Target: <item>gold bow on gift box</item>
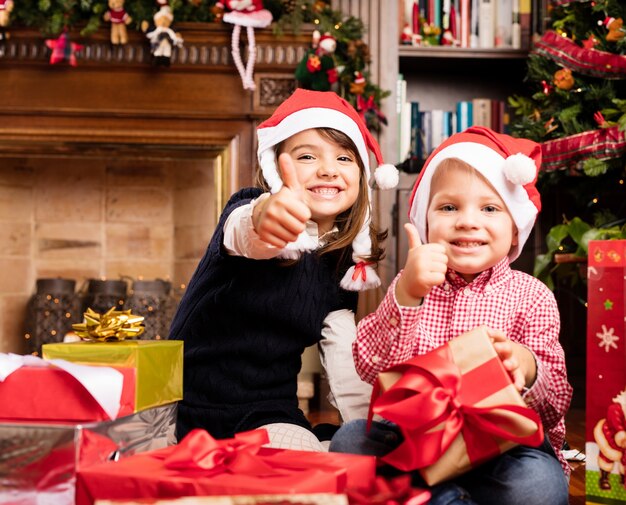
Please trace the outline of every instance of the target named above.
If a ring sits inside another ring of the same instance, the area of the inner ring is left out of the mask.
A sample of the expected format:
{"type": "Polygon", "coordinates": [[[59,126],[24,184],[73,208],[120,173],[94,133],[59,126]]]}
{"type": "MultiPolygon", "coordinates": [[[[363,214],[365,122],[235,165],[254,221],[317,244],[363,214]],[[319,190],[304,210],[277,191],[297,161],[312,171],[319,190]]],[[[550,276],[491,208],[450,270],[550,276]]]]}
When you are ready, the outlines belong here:
{"type": "Polygon", "coordinates": [[[90,308],[84,313],[84,322],[71,325],[80,338],[84,340],[105,342],[110,341],[121,341],[127,338],[136,338],[144,332],[145,328],[142,323],[145,317],[131,314],[131,310],[126,310],[118,311],[113,307],[105,313],[101,315],[90,308]]]}

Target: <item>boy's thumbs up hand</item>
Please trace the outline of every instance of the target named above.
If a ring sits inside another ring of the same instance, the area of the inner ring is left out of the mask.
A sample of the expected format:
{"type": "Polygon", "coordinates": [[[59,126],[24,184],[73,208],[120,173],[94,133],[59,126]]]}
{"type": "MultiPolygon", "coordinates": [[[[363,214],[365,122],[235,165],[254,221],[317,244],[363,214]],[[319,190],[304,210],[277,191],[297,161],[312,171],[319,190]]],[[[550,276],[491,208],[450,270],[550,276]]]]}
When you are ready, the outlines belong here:
{"type": "Polygon", "coordinates": [[[443,245],[435,243],[422,244],[418,231],[413,224],[407,223],[404,227],[408,236],[409,249],[405,267],[396,285],[396,297],[399,304],[406,306],[415,306],[420,304],[422,300],[434,286],[442,284],[445,280],[445,276],[447,269],[448,258],[443,245]]]}
{"type": "Polygon", "coordinates": [[[284,153],[278,157],[278,163],[283,182],[283,186],[278,192],[255,206],[252,217],[253,225],[260,238],[267,243],[279,248],[283,248],[290,242],[294,242],[306,226],[306,222],[310,219],[312,213],[304,201],[305,191],[297,177],[296,169],[291,158],[288,154],[284,153]]]}

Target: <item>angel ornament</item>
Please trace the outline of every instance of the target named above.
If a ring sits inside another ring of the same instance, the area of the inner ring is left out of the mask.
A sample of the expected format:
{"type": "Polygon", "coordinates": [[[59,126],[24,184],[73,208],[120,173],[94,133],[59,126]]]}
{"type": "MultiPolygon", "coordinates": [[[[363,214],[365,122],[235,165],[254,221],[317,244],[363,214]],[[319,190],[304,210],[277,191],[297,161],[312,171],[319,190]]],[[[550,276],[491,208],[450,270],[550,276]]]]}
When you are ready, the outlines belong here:
{"type": "Polygon", "coordinates": [[[226,0],[218,3],[227,9],[223,16],[223,21],[234,25],[231,40],[231,53],[236,67],[242,79],[243,88],[247,90],[254,90],[256,87],[253,76],[254,66],[256,58],[256,49],[254,32],[254,28],[264,28],[270,25],[272,21],[272,15],[268,10],[264,9],[262,0],[226,0]],[[246,65],[244,66],[241,55],[240,48],[240,35],[242,26],[246,27],[246,31],[248,40],[248,59],[246,65]]]}

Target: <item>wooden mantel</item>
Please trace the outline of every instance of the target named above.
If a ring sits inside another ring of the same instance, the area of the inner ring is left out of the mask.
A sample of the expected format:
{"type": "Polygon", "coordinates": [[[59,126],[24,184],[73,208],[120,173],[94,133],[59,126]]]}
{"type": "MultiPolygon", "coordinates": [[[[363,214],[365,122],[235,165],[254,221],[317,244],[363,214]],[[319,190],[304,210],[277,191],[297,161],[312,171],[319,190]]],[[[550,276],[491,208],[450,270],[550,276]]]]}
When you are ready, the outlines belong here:
{"type": "MultiPolygon", "coordinates": [[[[151,66],[148,42],[144,34],[131,30],[128,45],[117,47],[110,46],[108,29],[103,29],[89,37],[71,36],[72,41],[84,46],[77,56],[78,64],[75,68],[66,64],[50,65],[50,51],[45,44],[45,37],[33,30],[10,27],[11,38],[0,48],[0,74],[4,95],[0,108],[0,157],[61,150],[105,148],[113,144],[119,147],[138,145],[159,148],[220,151],[225,150],[234,171],[232,185],[241,186],[251,184],[255,162],[255,128],[259,120],[268,116],[295,88],[293,72],[310,43],[310,30],[304,30],[302,35],[274,35],[271,30],[256,30],[257,58],[254,72],[257,89],[253,92],[244,90],[230,54],[231,30],[230,26],[205,23],[179,23],[176,27],[184,39],[184,47],[176,50],[170,68],[151,66]]],[[[247,38],[242,34],[241,40],[244,63],[247,58],[247,38]]]]}

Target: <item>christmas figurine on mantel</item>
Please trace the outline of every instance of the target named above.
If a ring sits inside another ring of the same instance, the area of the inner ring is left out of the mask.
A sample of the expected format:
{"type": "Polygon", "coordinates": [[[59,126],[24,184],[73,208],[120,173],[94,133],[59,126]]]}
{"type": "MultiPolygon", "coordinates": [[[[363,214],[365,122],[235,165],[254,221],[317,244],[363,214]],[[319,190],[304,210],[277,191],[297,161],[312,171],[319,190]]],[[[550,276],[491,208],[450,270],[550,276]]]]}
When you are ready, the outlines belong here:
{"type": "Polygon", "coordinates": [[[13,10],[14,4],[13,0],[0,0],[0,43],[8,39],[9,35],[5,28],[9,25],[11,11],[13,10]]]}
{"type": "Polygon", "coordinates": [[[312,47],[305,55],[296,68],[295,75],[296,79],[301,87],[306,89],[318,91],[327,91],[331,90],[332,86],[338,79],[338,74],[335,63],[334,55],[337,45],[336,39],[327,33],[322,36],[318,30],[313,32],[312,43],[312,47]]]}
{"type": "Polygon", "coordinates": [[[109,0],[108,2],[109,10],[105,13],[103,17],[105,21],[110,21],[111,25],[111,35],[110,40],[113,45],[126,44],[128,40],[127,30],[126,26],[132,22],[132,18],[128,14],[124,8],[125,0],[109,0]]]}
{"type": "Polygon", "coordinates": [[[226,9],[223,15],[222,20],[227,23],[233,24],[234,26],[231,38],[231,53],[236,67],[242,79],[243,88],[247,90],[254,90],[256,87],[253,76],[254,67],[256,58],[256,48],[254,32],[254,28],[264,28],[270,25],[272,21],[272,13],[264,8],[262,0],[225,0],[222,2],[217,2],[218,6],[226,9]],[[245,67],[242,60],[239,42],[240,42],[241,26],[245,26],[248,40],[248,59],[245,67]]]}
{"type": "MultiPolygon", "coordinates": [[[[150,42],[151,51],[153,59],[153,64],[157,66],[170,66],[170,63],[174,47],[182,47],[183,41],[182,36],[171,28],[174,19],[170,6],[165,2],[159,1],[160,8],[153,16],[154,25],[150,30],[146,32],[146,36],[150,42]]],[[[146,31],[145,21],[141,28],[146,31]]]]}

